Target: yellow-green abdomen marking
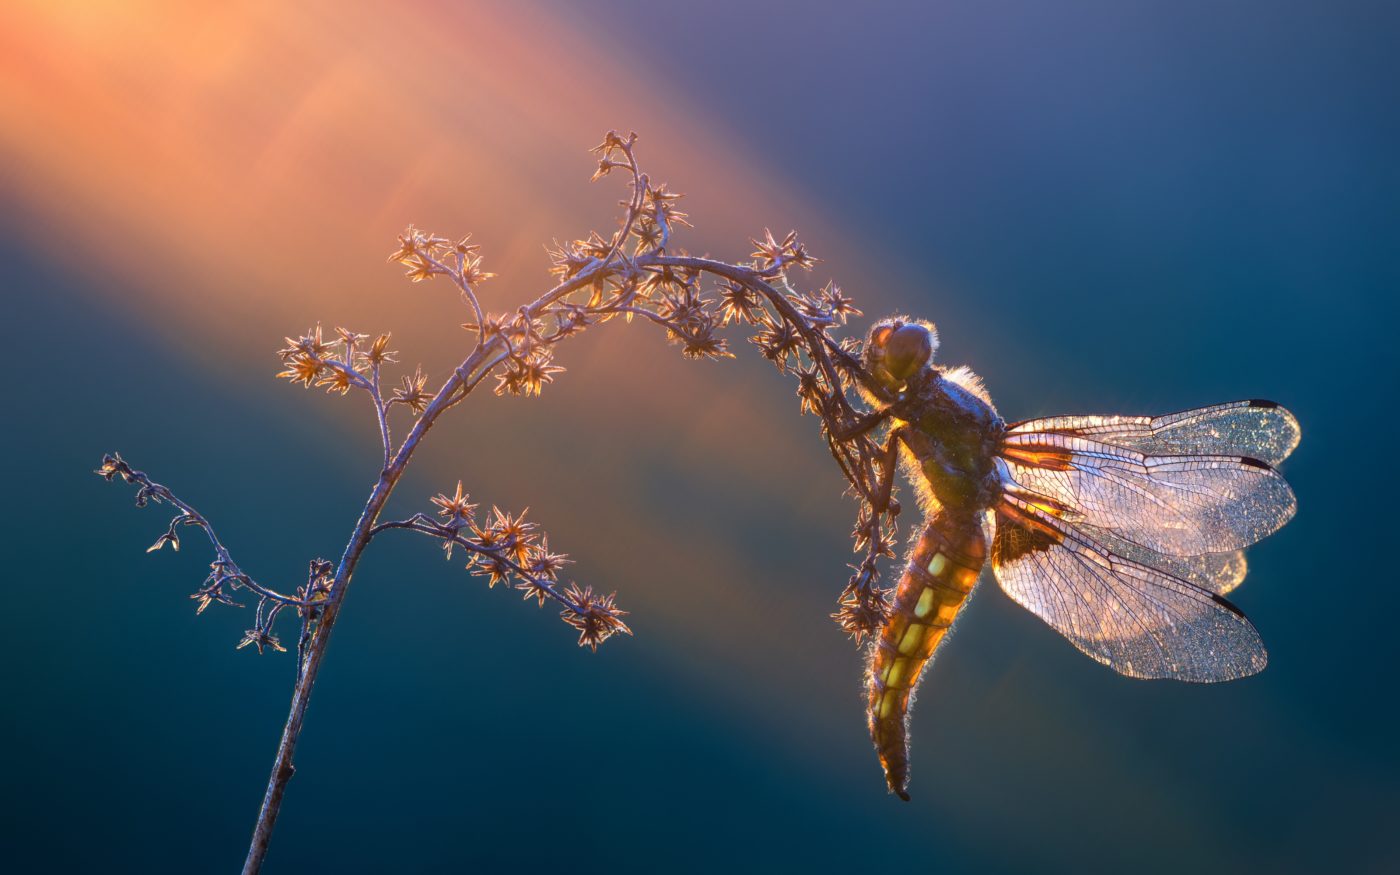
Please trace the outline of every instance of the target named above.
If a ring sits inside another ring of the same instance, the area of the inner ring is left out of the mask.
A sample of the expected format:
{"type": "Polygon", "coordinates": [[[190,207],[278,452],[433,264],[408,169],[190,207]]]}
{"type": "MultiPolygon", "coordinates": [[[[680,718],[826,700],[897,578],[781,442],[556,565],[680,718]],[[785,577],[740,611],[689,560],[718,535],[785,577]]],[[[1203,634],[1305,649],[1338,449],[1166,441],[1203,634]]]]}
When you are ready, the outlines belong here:
{"type": "Polygon", "coordinates": [[[897,587],[890,617],[871,647],[867,683],[869,728],[891,790],[907,801],[908,753],[906,720],[910,696],[928,662],[975,585],[985,558],[985,545],[980,525],[973,520],[958,522],[940,513],[929,519],[910,556],[897,587]]]}

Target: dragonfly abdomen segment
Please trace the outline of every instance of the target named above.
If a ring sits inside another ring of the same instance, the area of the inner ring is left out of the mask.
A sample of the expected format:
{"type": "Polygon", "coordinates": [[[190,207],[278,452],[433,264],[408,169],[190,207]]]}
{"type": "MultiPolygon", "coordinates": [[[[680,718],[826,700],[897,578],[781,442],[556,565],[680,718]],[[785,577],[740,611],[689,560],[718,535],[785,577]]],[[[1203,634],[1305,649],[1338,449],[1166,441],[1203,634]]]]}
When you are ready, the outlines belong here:
{"type": "Polygon", "coordinates": [[[896,589],[890,617],[871,647],[867,683],[869,728],[891,791],[907,801],[908,765],[907,718],[911,694],[928,662],[950,627],[975,584],[985,560],[985,542],[981,527],[973,517],[960,522],[941,512],[930,517],[914,547],[896,589]]]}

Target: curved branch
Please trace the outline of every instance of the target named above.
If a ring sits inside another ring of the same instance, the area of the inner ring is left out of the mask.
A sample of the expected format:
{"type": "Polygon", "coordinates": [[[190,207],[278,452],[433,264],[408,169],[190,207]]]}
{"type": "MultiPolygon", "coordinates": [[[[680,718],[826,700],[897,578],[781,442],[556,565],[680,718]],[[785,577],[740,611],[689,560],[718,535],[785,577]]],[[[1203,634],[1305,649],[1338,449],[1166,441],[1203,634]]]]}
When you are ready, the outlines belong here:
{"type": "Polygon", "coordinates": [[[195,525],[204,532],[215,551],[215,564],[219,578],[215,585],[230,581],[234,586],[245,588],[261,597],[281,605],[305,606],[305,602],[261,585],[243,571],[232,559],[228,550],[217,535],[211,523],[193,507],[176,496],[167,487],[152,480],[144,472],[131,468],[116,452],[104,456],[101,467],[95,472],[110,482],[119,476],[127,483],[138,485],[136,504],[143,507],[150,501],[168,503],[181,512],[171,522],[166,534],[161,536],[149,550],[157,550],[169,543],[174,549],[179,550],[179,540],[176,530],[179,525],[195,525]]]}

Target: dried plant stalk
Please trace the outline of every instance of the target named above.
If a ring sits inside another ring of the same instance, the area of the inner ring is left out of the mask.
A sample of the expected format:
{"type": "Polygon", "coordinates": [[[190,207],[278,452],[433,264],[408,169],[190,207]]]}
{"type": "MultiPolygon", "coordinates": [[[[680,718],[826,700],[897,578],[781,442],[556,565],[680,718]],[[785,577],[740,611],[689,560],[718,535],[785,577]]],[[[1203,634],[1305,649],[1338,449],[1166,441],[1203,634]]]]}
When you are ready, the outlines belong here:
{"type": "Polygon", "coordinates": [[[879,399],[884,391],[862,370],[859,341],[832,336],[857,310],[834,284],[806,292],[796,291],[788,272],[816,263],[793,232],[780,239],[765,230],[746,264],[690,256],[671,242],[677,228],[690,224],[676,205],[681,196],[643,174],[635,157],[636,136],[610,132],[598,147],[595,180],[620,170],[628,176],[629,194],[618,229],[608,237],[594,233],[551,250],[556,285],[514,313],[493,316],[483,311],[476,290],[490,276],[469,236],[455,241],[409,226],[389,260],[403,264],[413,283],[447,278],[471,313],[472,348],[434,393],[420,367],[386,393],[380,371],[397,360],[386,333],[373,338],[341,328],[329,337],[317,326],[278,351],[284,366],[278,377],[343,395],[361,391],[370,399],[383,447],[380,473],[338,563],[311,561],[306,582],[289,595],[254,581],[232,558],[204,515],[114,453],[104,457],[97,474],[135,485],[137,505],[168,504],[177,512],[151,550],[179,546],[183,526],[200,527],[215,549],[210,574],[192,596],[200,613],[212,604],[234,605],[238,593],[256,599],[254,623],[237,646],[285,651],[274,625],[287,612],[299,619],[296,680],[287,717],[245,863],[244,873],[260,871],[284,796],[312,691],[358,561],[376,536],[393,529],[415,532],[438,540],[448,560],[460,550],[471,573],[519,590],[542,605],[553,600],[583,645],[593,649],[617,633],[631,634],[614,594],[558,579],[568,557],[554,553],[535,523],[496,508],[481,516],[461,485],[432,499],[437,516],[419,512],[402,520],[381,522],[381,515],[405,469],[437,420],[493,376],[496,394],[537,395],[564,370],[555,360],[555,348],[563,339],[619,316],[658,324],[689,359],[733,357],[721,332],[729,324],[748,327],[758,351],[782,372],[796,375],[801,409],[820,418],[823,436],[861,506],[854,533],[856,551],[863,554],[839,599],[835,620],[858,641],[881,626],[889,612],[888,594],[879,584],[878,559],[893,555],[898,505],[890,499],[894,460],[869,437],[883,416],[858,412],[851,400],[858,388],[879,399]],[[396,445],[390,422],[396,405],[415,417],[407,435],[396,445]]]}

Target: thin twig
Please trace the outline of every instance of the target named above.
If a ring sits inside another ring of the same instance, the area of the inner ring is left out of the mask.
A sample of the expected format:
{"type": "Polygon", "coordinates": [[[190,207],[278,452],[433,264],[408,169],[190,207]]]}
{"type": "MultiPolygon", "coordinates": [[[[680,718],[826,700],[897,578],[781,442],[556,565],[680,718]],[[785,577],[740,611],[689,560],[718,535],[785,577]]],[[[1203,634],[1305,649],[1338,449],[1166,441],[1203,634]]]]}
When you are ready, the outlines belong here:
{"type": "Polygon", "coordinates": [[[157,550],[168,544],[178,551],[180,544],[176,527],[184,525],[195,526],[202,530],[210,542],[215,552],[214,566],[221,574],[215,585],[228,584],[236,588],[244,588],[265,599],[281,604],[299,606],[303,604],[300,600],[259,584],[238,566],[206,517],[163,485],[152,480],[142,471],[133,469],[116,452],[103,457],[102,466],[95,472],[110,481],[119,476],[127,483],[138,485],[137,504],[144,507],[150,501],[168,503],[181,512],[171,521],[167,530],[149,550],[157,550]]]}

